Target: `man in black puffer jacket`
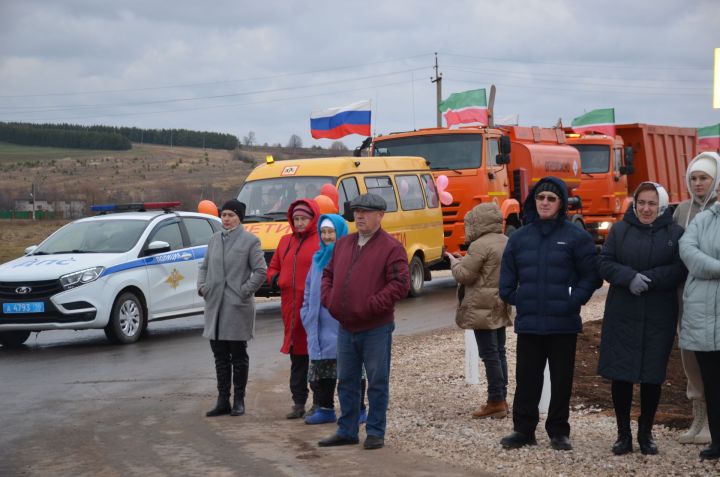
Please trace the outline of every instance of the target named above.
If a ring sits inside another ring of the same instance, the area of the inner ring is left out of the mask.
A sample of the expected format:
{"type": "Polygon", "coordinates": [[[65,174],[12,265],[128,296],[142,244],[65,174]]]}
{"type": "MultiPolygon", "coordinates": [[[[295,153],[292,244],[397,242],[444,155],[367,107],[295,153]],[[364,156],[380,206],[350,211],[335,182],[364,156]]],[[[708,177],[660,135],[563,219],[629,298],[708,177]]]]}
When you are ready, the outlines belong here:
{"type": "Polygon", "coordinates": [[[524,204],[523,215],[524,226],[512,235],[503,254],[500,279],[500,298],[516,307],[515,331],[517,335],[516,388],[513,406],[514,432],[500,440],[504,448],[515,448],[536,444],[535,430],[539,420],[538,406],[541,396],[545,363],[548,362],[551,376],[551,398],[545,427],[552,447],[557,450],[571,450],[569,418],[569,404],[572,387],[577,335],[583,329],[579,310],[602,284],[597,268],[597,254],[592,238],[588,233],[566,220],[568,197],[567,187],[559,178],[545,177],[540,180],[530,192],[524,204]]]}

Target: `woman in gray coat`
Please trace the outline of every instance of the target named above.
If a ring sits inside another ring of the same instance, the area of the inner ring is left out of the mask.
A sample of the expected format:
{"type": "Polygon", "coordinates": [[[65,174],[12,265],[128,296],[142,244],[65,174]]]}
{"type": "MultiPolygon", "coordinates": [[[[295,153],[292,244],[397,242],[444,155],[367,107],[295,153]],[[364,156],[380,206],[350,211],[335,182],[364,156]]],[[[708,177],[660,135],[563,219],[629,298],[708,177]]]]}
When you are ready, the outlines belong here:
{"type": "Polygon", "coordinates": [[[245,204],[233,199],[225,203],[221,210],[221,219],[224,230],[213,234],[210,239],[204,260],[199,270],[197,287],[199,295],[205,299],[205,326],[203,336],[210,339],[210,345],[214,356],[217,378],[218,398],[215,407],[205,414],[210,417],[226,414],[237,416],[245,413],[244,399],[249,367],[249,358],[247,352],[247,341],[253,337],[255,318],[255,307],[254,294],[266,279],[266,264],[258,237],[244,230],[241,224],[245,211],[245,204]],[[230,394],[231,380],[234,385],[234,401],[231,409],[230,394]]]}
{"type": "Polygon", "coordinates": [[[720,203],[716,202],[708,209],[698,214],[692,221],[680,241],[680,255],[688,270],[689,274],[683,293],[683,316],[681,324],[679,345],[681,349],[694,352],[699,366],[704,389],[704,394],[711,438],[710,446],[700,452],[700,459],[720,459],[720,238],[720,203]]]}

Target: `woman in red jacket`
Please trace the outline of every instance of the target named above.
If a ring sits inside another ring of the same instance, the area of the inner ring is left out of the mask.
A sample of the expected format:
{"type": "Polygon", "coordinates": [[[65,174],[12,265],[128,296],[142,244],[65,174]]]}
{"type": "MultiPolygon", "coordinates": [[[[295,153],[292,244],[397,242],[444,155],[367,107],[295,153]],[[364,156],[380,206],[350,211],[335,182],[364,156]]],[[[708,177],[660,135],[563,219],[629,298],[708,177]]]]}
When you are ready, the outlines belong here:
{"type": "Polygon", "coordinates": [[[307,377],[309,365],[307,346],[307,337],[299,314],[303,304],[305,282],[312,263],[312,257],[319,248],[319,239],[317,235],[317,222],[319,215],[319,208],[313,199],[299,199],[291,204],[288,210],[288,220],[293,232],[282,237],[274,254],[268,269],[268,282],[274,286],[279,287],[281,295],[281,310],[284,327],[284,339],[281,349],[282,353],[290,354],[291,362],[290,388],[294,405],[291,411],[286,417],[291,420],[303,417],[308,396],[307,377]]]}

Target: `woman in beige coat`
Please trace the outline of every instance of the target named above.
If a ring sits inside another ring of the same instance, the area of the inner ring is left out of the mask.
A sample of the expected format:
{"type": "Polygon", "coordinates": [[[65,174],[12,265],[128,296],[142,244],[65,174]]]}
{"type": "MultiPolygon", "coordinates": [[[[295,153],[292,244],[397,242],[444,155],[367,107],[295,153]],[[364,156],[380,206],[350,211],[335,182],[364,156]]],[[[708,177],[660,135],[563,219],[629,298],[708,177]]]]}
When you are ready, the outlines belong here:
{"type": "Polygon", "coordinates": [[[473,418],[502,418],[507,416],[508,408],[506,400],[507,392],[508,374],[505,345],[506,337],[506,327],[512,324],[510,307],[500,299],[498,290],[501,260],[508,238],[502,234],[502,215],[497,205],[492,203],[478,204],[464,216],[465,241],[470,244],[465,256],[461,258],[447,254],[451,262],[452,273],[458,284],[458,306],[456,316],[456,322],[460,328],[474,330],[480,356],[484,364],[488,383],[487,402],[472,414],[473,418]]]}

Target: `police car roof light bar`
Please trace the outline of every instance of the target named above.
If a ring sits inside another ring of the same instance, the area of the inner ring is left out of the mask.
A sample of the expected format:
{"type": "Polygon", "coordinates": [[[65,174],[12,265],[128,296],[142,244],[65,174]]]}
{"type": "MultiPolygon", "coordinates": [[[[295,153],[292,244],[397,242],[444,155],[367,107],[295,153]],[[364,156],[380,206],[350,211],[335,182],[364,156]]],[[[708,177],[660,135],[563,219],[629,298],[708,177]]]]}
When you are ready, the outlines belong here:
{"type": "Polygon", "coordinates": [[[150,210],[161,210],[168,212],[172,209],[179,206],[182,202],[176,201],[171,202],[148,202],[140,203],[118,204],[110,204],[92,205],[90,208],[91,211],[98,212],[105,214],[111,212],[145,211],[150,210]]]}

